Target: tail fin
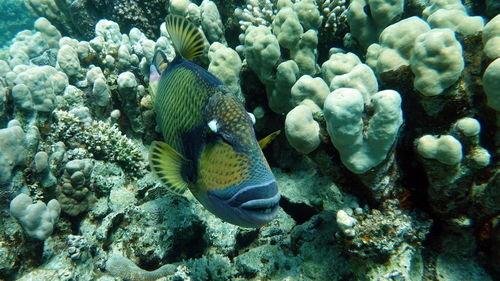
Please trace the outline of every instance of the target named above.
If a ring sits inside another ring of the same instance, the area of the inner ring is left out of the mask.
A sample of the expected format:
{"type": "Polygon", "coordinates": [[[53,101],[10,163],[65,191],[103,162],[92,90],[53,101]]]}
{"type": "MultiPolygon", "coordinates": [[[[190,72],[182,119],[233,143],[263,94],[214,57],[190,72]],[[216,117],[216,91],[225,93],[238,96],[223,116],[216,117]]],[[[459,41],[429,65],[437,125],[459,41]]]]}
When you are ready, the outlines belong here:
{"type": "Polygon", "coordinates": [[[166,18],[166,28],[170,36],[177,53],[186,59],[191,60],[196,57],[201,55],[204,50],[204,37],[194,25],[181,16],[169,14],[166,18]]]}

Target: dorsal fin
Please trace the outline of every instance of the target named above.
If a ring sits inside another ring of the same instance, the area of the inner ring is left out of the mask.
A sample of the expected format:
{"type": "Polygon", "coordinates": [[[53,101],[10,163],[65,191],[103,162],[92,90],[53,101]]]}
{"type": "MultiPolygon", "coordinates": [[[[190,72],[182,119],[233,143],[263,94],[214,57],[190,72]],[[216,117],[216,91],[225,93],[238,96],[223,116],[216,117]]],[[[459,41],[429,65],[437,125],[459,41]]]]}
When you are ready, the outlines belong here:
{"type": "Polygon", "coordinates": [[[176,15],[169,14],[166,18],[166,28],[170,36],[177,53],[186,59],[191,60],[196,57],[200,56],[204,50],[204,37],[197,28],[183,17],[176,15]]]}

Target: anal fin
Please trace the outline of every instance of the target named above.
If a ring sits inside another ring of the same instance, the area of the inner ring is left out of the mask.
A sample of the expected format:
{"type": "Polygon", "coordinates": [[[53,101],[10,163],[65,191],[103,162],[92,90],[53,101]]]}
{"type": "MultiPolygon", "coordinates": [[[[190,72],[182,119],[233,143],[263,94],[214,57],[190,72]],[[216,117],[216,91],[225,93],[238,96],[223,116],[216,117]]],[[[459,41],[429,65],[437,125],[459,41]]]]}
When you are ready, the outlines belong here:
{"type": "Polygon", "coordinates": [[[168,189],[174,193],[183,194],[187,189],[189,184],[181,176],[182,166],[187,160],[179,153],[167,144],[163,142],[155,141],[151,145],[149,152],[149,164],[153,172],[168,189]]]}

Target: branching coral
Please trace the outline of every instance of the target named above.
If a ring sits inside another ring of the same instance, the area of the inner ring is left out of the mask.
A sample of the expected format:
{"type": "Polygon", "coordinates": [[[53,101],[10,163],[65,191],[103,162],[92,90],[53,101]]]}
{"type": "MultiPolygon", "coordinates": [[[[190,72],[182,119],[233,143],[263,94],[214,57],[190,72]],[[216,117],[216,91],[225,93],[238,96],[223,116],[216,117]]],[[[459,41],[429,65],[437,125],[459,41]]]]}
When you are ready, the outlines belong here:
{"type": "Polygon", "coordinates": [[[341,23],[345,22],[346,18],[344,11],[345,12],[347,8],[346,1],[344,0],[316,0],[320,11],[323,17],[324,27],[327,28],[331,28],[334,33],[338,28],[341,23]]]}
{"type": "Polygon", "coordinates": [[[276,6],[273,1],[267,0],[247,0],[245,8],[237,8],[234,13],[239,20],[240,27],[244,32],[250,25],[257,26],[262,25],[266,26],[270,26],[277,12],[276,6]]]}
{"type": "MultiPolygon", "coordinates": [[[[243,32],[250,26],[260,26],[258,25],[270,26],[279,10],[278,1],[262,0],[247,0],[246,5],[235,9],[234,13],[243,32]]],[[[340,24],[346,20],[344,12],[347,10],[346,0],[315,0],[317,6],[318,6],[322,22],[322,28],[327,29],[331,28],[334,33],[340,24]]],[[[294,0],[290,2],[297,3],[302,1],[294,0]]],[[[283,1],[281,6],[283,6],[286,1],[283,1]]]]}
{"type": "Polygon", "coordinates": [[[144,173],[145,163],[140,150],[137,145],[128,138],[122,134],[118,127],[102,121],[93,121],[87,124],[74,115],[64,111],[55,111],[54,115],[56,122],[53,126],[53,134],[51,137],[55,139],[61,139],[68,143],[71,147],[77,147],[83,144],[88,151],[98,159],[105,159],[112,162],[116,162],[124,166],[125,169],[137,176],[144,173]]]}

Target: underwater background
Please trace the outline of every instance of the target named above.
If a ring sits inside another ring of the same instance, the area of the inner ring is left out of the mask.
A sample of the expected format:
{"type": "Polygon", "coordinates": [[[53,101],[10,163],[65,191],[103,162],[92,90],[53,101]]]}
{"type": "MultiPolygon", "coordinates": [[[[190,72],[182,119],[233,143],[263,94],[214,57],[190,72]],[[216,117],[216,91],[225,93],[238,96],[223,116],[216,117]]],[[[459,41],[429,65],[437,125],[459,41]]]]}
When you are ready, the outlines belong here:
{"type": "Polygon", "coordinates": [[[490,0],[239,0],[235,1],[143,0],[1,0],[0,5],[0,280],[481,280],[500,280],[500,132],[500,1],[490,0]],[[152,142],[162,140],[149,87],[150,69],[156,51],[162,50],[171,62],[176,53],[164,22],[169,13],[189,19],[205,35],[205,54],[194,60],[225,84],[254,116],[257,140],[281,129],[281,133],[263,149],[281,192],[279,216],[260,228],[245,228],[226,223],[205,209],[189,192],[179,195],[168,191],[150,171],[147,153],[152,142]]]}

